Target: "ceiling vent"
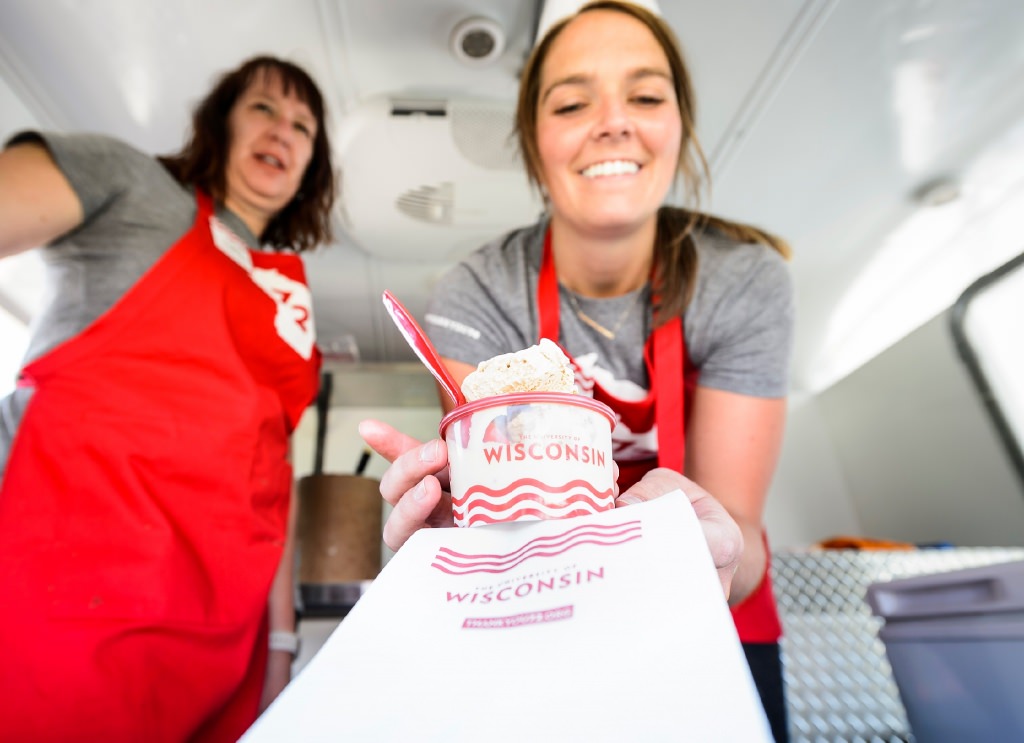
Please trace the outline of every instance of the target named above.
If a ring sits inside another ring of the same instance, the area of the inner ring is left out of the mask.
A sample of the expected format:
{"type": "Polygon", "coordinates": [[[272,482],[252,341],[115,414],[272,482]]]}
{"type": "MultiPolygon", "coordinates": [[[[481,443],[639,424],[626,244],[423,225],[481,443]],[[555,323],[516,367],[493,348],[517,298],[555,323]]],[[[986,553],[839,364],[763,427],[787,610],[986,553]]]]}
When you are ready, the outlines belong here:
{"type": "Polygon", "coordinates": [[[406,99],[396,98],[391,100],[390,116],[402,117],[423,116],[444,118],[447,113],[446,101],[425,99],[406,99]]]}
{"type": "Polygon", "coordinates": [[[539,214],[542,207],[527,187],[523,177],[501,174],[483,175],[468,176],[456,181],[446,181],[433,185],[425,185],[405,191],[396,198],[395,205],[400,212],[421,222],[456,227],[487,227],[499,225],[508,220],[511,226],[530,222],[539,214]]]}
{"type": "Polygon", "coordinates": [[[427,96],[384,96],[370,99],[348,114],[342,134],[336,139],[341,155],[338,162],[345,186],[338,207],[345,215],[346,232],[354,245],[369,255],[384,259],[425,262],[445,260],[462,255],[507,230],[534,221],[544,206],[517,162],[515,144],[511,137],[513,116],[511,103],[486,100],[429,100],[427,96]]]}
{"type": "Polygon", "coordinates": [[[514,137],[514,110],[507,104],[476,101],[453,101],[450,105],[451,135],[458,151],[470,162],[482,168],[493,170],[506,170],[522,172],[517,143],[514,137]]]}
{"type": "Polygon", "coordinates": [[[452,183],[446,182],[435,186],[426,185],[403,193],[396,199],[396,205],[399,211],[409,216],[422,221],[443,224],[451,224],[454,199],[454,188],[452,183]]]}

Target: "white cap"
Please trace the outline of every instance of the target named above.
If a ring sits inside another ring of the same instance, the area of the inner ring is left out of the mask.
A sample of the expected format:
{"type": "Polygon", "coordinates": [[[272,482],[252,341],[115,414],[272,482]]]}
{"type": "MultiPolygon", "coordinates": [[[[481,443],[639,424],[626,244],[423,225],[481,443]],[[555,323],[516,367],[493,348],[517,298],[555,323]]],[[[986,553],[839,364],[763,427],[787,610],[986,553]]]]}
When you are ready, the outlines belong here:
{"type": "MultiPolygon", "coordinates": [[[[538,25],[535,44],[540,42],[552,25],[558,21],[577,12],[588,0],[545,0],[538,25]]],[[[656,14],[661,15],[657,0],[627,0],[631,3],[645,8],[656,14]]]]}

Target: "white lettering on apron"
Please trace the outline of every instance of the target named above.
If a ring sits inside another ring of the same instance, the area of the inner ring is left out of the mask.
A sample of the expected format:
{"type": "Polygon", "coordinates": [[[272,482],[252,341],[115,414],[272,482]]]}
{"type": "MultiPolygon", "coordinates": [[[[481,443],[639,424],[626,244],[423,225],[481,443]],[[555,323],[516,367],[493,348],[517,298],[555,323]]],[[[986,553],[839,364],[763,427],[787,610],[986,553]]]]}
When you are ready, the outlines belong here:
{"type": "Polygon", "coordinates": [[[315,330],[312,312],[312,298],[309,289],[303,284],[291,279],[274,269],[254,268],[251,273],[253,281],[273,299],[276,305],[275,328],[279,336],[304,359],[308,360],[311,356],[315,340],[315,330]]]}
{"type": "Polygon", "coordinates": [[[247,245],[216,217],[210,216],[211,235],[217,248],[246,271],[255,284],[274,300],[276,306],[275,329],[281,339],[306,361],[311,357],[315,341],[315,326],[313,321],[311,292],[306,286],[287,277],[274,269],[255,268],[247,245]]]}
{"type": "Polygon", "coordinates": [[[218,249],[248,272],[251,273],[253,269],[252,259],[247,245],[215,216],[210,216],[210,223],[211,234],[215,245],[218,249]]]}

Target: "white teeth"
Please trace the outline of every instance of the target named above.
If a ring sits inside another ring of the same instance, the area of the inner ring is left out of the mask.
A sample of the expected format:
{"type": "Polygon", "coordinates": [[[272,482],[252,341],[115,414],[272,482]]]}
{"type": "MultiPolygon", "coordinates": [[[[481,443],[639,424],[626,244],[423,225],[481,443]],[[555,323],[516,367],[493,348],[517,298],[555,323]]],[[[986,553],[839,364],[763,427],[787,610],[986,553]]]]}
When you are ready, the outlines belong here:
{"type": "Polygon", "coordinates": [[[630,161],[616,160],[598,163],[588,167],[582,171],[582,175],[588,178],[628,174],[633,174],[639,171],[640,167],[637,163],[630,161]]]}
{"type": "Polygon", "coordinates": [[[283,163],[278,159],[268,155],[260,155],[259,158],[263,161],[275,167],[279,168],[283,168],[283,163]]]}

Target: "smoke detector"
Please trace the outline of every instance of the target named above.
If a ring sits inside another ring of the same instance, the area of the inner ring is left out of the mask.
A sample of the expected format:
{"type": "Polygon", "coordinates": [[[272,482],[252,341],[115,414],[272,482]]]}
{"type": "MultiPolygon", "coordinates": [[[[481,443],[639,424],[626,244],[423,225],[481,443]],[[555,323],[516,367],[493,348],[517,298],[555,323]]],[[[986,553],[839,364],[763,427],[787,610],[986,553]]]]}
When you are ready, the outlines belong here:
{"type": "Polygon", "coordinates": [[[501,55],[505,46],[505,34],[500,25],[494,21],[483,17],[472,17],[459,22],[451,32],[450,43],[451,51],[458,60],[466,64],[477,66],[489,64],[501,55]]]}

